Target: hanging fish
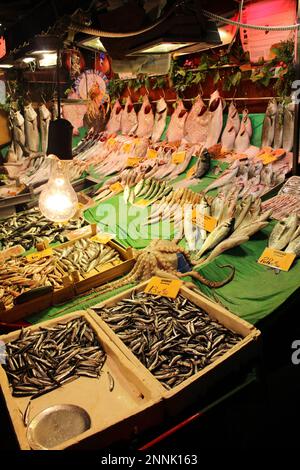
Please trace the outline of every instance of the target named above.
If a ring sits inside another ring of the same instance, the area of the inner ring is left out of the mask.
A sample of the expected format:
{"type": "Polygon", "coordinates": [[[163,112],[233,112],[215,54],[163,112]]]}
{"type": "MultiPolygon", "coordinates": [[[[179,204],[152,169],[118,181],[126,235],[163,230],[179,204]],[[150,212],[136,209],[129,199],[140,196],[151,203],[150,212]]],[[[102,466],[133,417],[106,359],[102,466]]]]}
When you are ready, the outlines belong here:
{"type": "Polygon", "coordinates": [[[46,154],[48,145],[48,141],[49,125],[51,118],[51,114],[47,107],[43,103],[39,108],[39,120],[41,136],[41,148],[42,152],[46,154]]]}
{"type": "Polygon", "coordinates": [[[120,104],[119,100],[117,100],[114,105],[112,109],[110,117],[106,127],[106,131],[110,134],[118,133],[121,129],[121,119],[123,110],[120,104]]]}
{"type": "Polygon", "coordinates": [[[167,108],[167,104],[163,98],[161,98],[157,103],[156,107],[156,111],[154,121],[153,129],[151,139],[153,143],[154,143],[158,142],[161,138],[163,134],[166,124],[167,114],[168,110],[167,108]]]}
{"type": "Polygon", "coordinates": [[[246,107],[243,111],[242,120],[242,121],[244,124],[247,132],[250,138],[251,139],[253,131],[252,129],[252,125],[251,120],[249,116],[249,113],[246,107]]]}
{"type": "Polygon", "coordinates": [[[272,146],[274,140],[275,126],[275,121],[277,110],[277,105],[276,100],[273,98],[269,101],[265,116],[263,124],[262,135],[262,142],[261,146],[264,147],[272,146]]]}
{"type": "Polygon", "coordinates": [[[167,132],[167,138],[168,142],[173,142],[180,141],[183,139],[184,135],[184,129],[185,123],[187,116],[187,111],[184,106],[182,100],[179,100],[178,104],[175,110],[172,115],[167,132]]]}
{"type": "Polygon", "coordinates": [[[274,143],[273,145],[274,149],[282,148],[283,132],[284,111],[283,103],[279,103],[278,105],[276,114],[275,119],[274,139],[274,143]]]}
{"type": "Polygon", "coordinates": [[[291,151],[293,147],[294,135],[294,117],[295,107],[294,103],[290,102],[284,109],[284,116],[283,133],[283,137],[282,148],[284,148],[287,152],[291,151]]]}
{"type": "Polygon", "coordinates": [[[235,140],[234,146],[234,150],[238,153],[242,153],[246,151],[249,148],[250,144],[250,138],[246,129],[245,124],[242,120],[240,130],[235,140]]]}
{"type": "Polygon", "coordinates": [[[153,113],[152,108],[147,95],[143,95],[143,103],[141,108],[139,112],[138,113],[138,126],[136,131],[136,135],[137,137],[141,137],[150,138],[153,130],[154,122],[154,117],[153,113]]]}
{"type": "Polygon", "coordinates": [[[123,135],[127,135],[134,134],[136,130],[138,125],[138,121],[136,113],[131,99],[128,95],[124,110],[123,111],[121,117],[121,130],[123,135]]]}
{"type": "Polygon", "coordinates": [[[223,107],[222,100],[219,94],[218,89],[211,95],[208,109],[209,115],[209,120],[207,140],[206,139],[205,147],[209,149],[209,148],[218,143],[221,133],[223,125],[223,107]]]}
{"type": "Polygon", "coordinates": [[[26,146],[29,150],[33,151],[38,152],[39,148],[39,135],[37,121],[37,114],[32,106],[31,102],[30,104],[24,107],[25,129],[25,134],[26,146]]]}
{"type": "Polygon", "coordinates": [[[221,137],[221,142],[222,146],[221,149],[222,153],[230,152],[233,150],[236,137],[236,132],[234,124],[230,117],[229,116],[225,127],[221,137]]]}
{"type": "Polygon", "coordinates": [[[235,133],[238,134],[240,127],[240,120],[238,111],[234,102],[232,101],[230,104],[228,111],[228,117],[233,125],[235,130],[235,133]]]}
{"type": "MultiPolygon", "coordinates": [[[[22,146],[26,145],[25,144],[24,118],[20,112],[21,111],[16,111],[13,116],[13,145],[12,149],[14,154],[15,154],[17,160],[20,160],[22,158],[23,154],[22,146]]],[[[9,160],[12,161],[12,158],[9,160]]]]}
{"type": "Polygon", "coordinates": [[[184,132],[184,136],[186,140],[192,143],[204,143],[206,140],[208,131],[209,115],[207,108],[202,100],[201,96],[198,96],[186,118],[184,132]]]}

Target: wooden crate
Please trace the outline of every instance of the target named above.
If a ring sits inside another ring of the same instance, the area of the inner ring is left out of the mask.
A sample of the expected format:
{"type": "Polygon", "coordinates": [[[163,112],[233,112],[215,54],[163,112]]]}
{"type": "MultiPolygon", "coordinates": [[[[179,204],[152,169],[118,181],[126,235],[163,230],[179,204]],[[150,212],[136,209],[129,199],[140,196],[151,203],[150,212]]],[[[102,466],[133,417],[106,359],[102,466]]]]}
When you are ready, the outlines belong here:
{"type": "MultiPolygon", "coordinates": [[[[135,365],[143,366],[145,375],[153,382],[153,386],[158,387],[164,399],[167,413],[171,415],[175,415],[189,405],[199,399],[199,397],[204,396],[215,383],[254,359],[260,357],[260,332],[252,325],[233,314],[221,306],[194,292],[183,285],[180,289],[180,293],[208,313],[210,317],[216,320],[229,329],[241,335],[243,339],[218,359],[197,373],[182,382],[171,390],[167,390],[138,359],[123,342],[99,316],[94,312],[93,317],[112,339],[126,357],[135,365]]],[[[134,288],[130,289],[97,305],[97,307],[111,307],[124,298],[130,297],[133,291],[139,292],[144,290],[148,282],[148,280],[134,288]]]]}
{"type": "MultiPolygon", "coordinates": [[[[77,272],[67,273],[63,281],[64,287],[47,294],[39,296],[20,305],[16,305],[10,309],[6,309],[3,303],[0,302],[0,321],[7,322],[14,322],[25,318],[31,315],[53,306],[67,302],[73,298],[105,283],[113,280],[128,273],[133,267],[135,263],[133,256],[133,252],[131,248],[126,249],[112,240],[107,243],[119,253],[122,263],[113,266],[110,262],[101,267],[96,268],[86,275],[82,275],[77,272]]],[[[63,247],[71,245],[81,238],[89,238],[96,234],[96,225],[90,225],[90,233],[77,237],[70,241],[59,245],[59,247],[63,247]]],[[[38,246],[40,251],[48,247],[42,243],[38,246]]]]}
{"type": "MultiPolygon", "coordinates": [[[[81,377],[31,401],[29,422],[39,413],[50,406],[62,404],[72,404],[84,408],[91,417],[91,428],[85,432],[53,448],[53,451],[68,448],[101,448],[121,439],[127,439],[134,436],[138,430],[144,430],[163,421],[163,415],[162,398],[152,386],[140,365],[136,366],[129,361],[88,313],[83,311],[78,311],[53,320],[47,321],[30,327],[30,331],[35,331],[42,327],[46,327],[60,323],[66,323],[74,318],[84,317],[96,333],[99,341],[107,354],[107,359],[104,365],[99,379],[81,377]],[[113,391],[109,392],[108,370],[113,377],[115,385],[113,391]]],[[[11,391],[5,370],[0,364],[0,384],[13,427],[21,449],[31,449],[27,437],[27,429],[23,422],[22,415],[31,397],[13,397],[11,391]]],[[[15,331],[6,335],[0,336],[0,340],[6,343],[16,339],[21,331],[15,331]]]]}

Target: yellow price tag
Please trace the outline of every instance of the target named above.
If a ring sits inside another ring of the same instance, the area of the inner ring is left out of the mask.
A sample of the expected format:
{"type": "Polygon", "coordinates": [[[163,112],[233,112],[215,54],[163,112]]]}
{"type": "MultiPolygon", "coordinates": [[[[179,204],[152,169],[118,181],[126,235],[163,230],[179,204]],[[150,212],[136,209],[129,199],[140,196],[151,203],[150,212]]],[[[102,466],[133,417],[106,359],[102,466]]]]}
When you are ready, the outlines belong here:
{"type": "Polygon", "coordinates": [[[147,152],[147,157],[145,157],[149,159],[153,159],[157,158],[158,154],[158,152],[156,150],[152,149],[148,149],[147,152]]]}
{"type": "Polygon", "coordinates": [[[190,168],[187,172],[186,177],[188,179],[194,176],[196,172],[196,165],[194,165],[194,166],[190,168]]]}
{"type": "Polygon", "coordinates": [[[145,289],[145,293],[153,294],[154,295],[158,295],[171,298],[176,298],[183,282],[180,280],[167,279],[158,277],[152,277],[147,285],[145,289]]]}
{"type": "Polygon", "coordinates": [[[47,249],[33,253],[30,254],[26,256],[28,262],[34,262],[40,259],[45,257],[50,256],[54,253],[53,252],[52,248],[47,248],[47,249]]]}
{"type": "Polygon", "coordinates": [[[123,151],[126,153],[130,153],[132,148],[132,144],[130,143],[127,143],[123,144],[123,151]]]}
{"type": "Polygon", "coordinates": [[[288,253],[270,248],[266,248],[257,262],[260,264],[272,267],[284,271],[289,271],[290,268],[296,256],[294,253],[288,253]]]}
{"type": "Polygon", "coordinates": [[[217,224],[217,219],[211,216],[197,212],[197,209],[194,209],[192,214],[192,218],[193,222],[201,228],[207,231],[207,232],[211,232],[216,228],[217,224]]]}
{"type": "Polygon", "coordinates": [[[185,160],[186,154],[185,150],[180,152],[175,152],[172,156],[172,163],[176,164],[180,164],[181,163],[185,160]]]}
{"type": "Polygon", "coordinates": [[[132,167],[136,166],[140,162],[140,158],[136,157],[129,157],[127,160],[127,167],[132,167]]]}
{"type": "Polygon", "coordinates": [[[117,182],[113,184],[109,187],[111,191],[115,193],[119,193],[123,191],[124,189],[121,183],[119,182],[117,182]]]}
{"type": "Polygon", "coordinates": [[[106,244],[115,237],[114,236],[113,234],[102,232],[104,233],[98,233],[94,236],[90,238],[91,241],[102,244],[106,244]]]}
{"type": "Polygon", "coordinates": [[[113,146],[116,144],[116,139],[112,138],[109,138],[107,142],[108,142],[108,145],[113,146]]]}
{"type": "Polygon", "coordinates": [[[137,137],[134,139],[134,144],[138,145],[140,143],[141,139],[137,137]]]}
{"type": "Polygon", "coordinates": [[[264,165],[266,165],[270,163],[272,163],[278,159],[274,156],[270,154],[266,154],[262,156],[262,161],[264,165]]]}
{"type": "Polygon", "coordinates": [[[140,200],[133,205],[140,206],[146,206],[150,204],[151,202],[151,201],[143,199],[140,200]]]}

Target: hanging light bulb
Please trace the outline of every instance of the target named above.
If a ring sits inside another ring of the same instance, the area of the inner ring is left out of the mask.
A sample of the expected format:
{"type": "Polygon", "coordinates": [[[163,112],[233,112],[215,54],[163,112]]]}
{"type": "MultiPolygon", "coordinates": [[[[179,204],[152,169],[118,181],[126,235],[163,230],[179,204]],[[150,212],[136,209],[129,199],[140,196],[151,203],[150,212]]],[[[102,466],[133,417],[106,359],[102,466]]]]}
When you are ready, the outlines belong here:
{"type": "Polygon", "coordinates": [[[65,222],[74,216],[78,207],[78,198],[69,180],[67,172],[67,162],[61,161],[53,155],[51,155],[52,160],[51,165],[51,171],[49,180],[45,187],[42,191],[39,198],[39,207],[42,214],[48,219],[55,222],[65,222]]]}

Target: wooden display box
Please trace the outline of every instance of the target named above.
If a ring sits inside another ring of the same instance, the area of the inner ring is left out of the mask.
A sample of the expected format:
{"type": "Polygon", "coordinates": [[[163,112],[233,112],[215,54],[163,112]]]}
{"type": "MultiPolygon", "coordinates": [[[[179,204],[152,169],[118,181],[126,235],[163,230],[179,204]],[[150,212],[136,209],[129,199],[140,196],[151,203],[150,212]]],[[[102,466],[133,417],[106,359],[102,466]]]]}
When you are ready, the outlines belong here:
{"type": "MultiPolygon", "coordinates": [[[[0,321],[9,323],[23,319],[33,314],[38,313],[54,305],[65,303],[80,294],[87,292],[92,289],[126,274],[132,269],[135,263],[133,256],[133,252],[131,248],[126,249],[112,240],[107,243],[119,253],[122,263],[115,265],[108,263],[100,267],[94,269],[85,275],[81,275],[76,271],[66,275],[63,279],[64,287],[47,294],[40,296],[7,310],[2,302],[0,302],[0,321]]],[[[65,243],[58,245],[59,248],[71,245],[81,238],[89,238],[96,234],[96,225],[90,225],[90,232],[82,236],[77,237],[65,243]]],[[[40,244],[38,252],[48,247],[44,244],[40,244]]]]}
{"type": "MultiPolygon", "coordinates": [[[[183,285],[180,289],[181,295],[187,298],[208,313],[211,318],[217,321],[229,329],[241,335],[244,339],[211,364],[173,388],[172,390],[167,390],[139,360],[105,322],[99,316],[97,321],[102,328],[106,332],[119,348],[124,355],[136,366],[142,366],[145,374],[149,380],[152,380],[153,386],[158,387],[165,401],[166,410],[169,415],[175,415],[192,403],[197,401],[199,397],[204,396],[215,383],[231,373],[239,370],[239,368],[260,356],[260,332],[252,325],[233,314],[221,306],[209,300],[189,289],[183,285]]],[[[130,289],[97,305],[97,308],[102,307],[111,307],[124,298],[130,297],[133,291],[139,292],[144,290],[148,282],[148,280],[134,288],[130,289]]]]}
{"type": "MultiPolygon", "coordinates": [[[[99,341],[107,354],[107,359],[98,379],[81,377],[31,401],[29,422],[43,410],[54,405],[64,405],[68,404],[80,406],[88,413],[91,419],[91,427],[83,433],[56,446],[52,450],[59,450],[67,448],[77,449],[102,448],[122,439],[131,439],[137,432],[158,424],[163,421],[163,410],[161,397],[148,379],[140,365],[136,366],[126,358],[113,342],[89,314],[83,311],[78,311],[53,320],[48,321],[26,328],[35,331],[42,327],[47,327],[60,323],[65,323],[76,318],[84,317],[96,333],[99,341]],[[109,392],[108,370],[114,380],[114,389],[109,392]]],[[[17,398],[12,396],[5,370],[0,364],[0,384],[13,427],[21,449],[26,450],[31,449],[27,436],[27,430],[22,418],[30,397],[17,398]]],[[[15,339],[20,335],[20,330],[0,336],[0,340],[6,343],[15,339]]]]}

